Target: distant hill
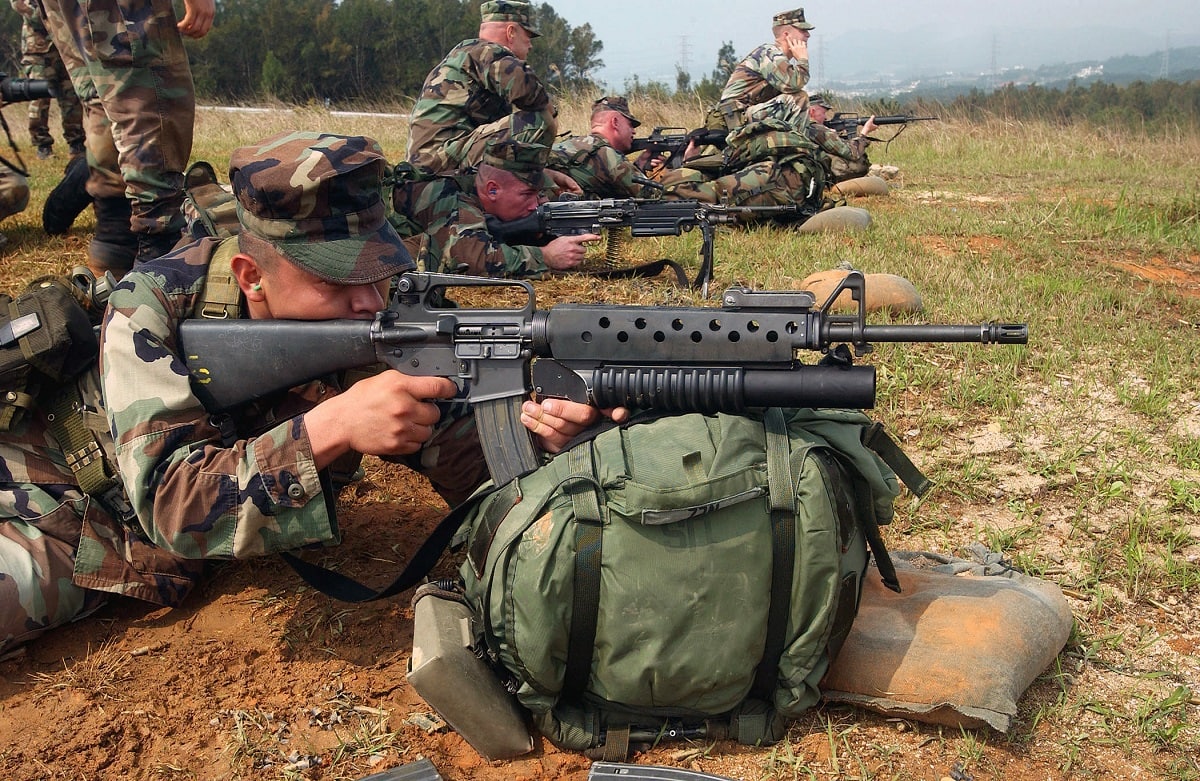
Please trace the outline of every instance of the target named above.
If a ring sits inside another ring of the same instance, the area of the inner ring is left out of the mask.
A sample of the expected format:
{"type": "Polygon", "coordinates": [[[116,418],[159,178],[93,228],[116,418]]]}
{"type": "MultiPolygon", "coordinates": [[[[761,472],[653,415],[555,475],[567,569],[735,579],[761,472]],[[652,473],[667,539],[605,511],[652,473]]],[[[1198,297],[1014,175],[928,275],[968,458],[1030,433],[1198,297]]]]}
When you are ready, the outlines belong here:
{"type": "MultiPolygon", "coordinates": [[[[1099,81],[1119,85],[1162,78],[1178,82],[1187,82],[1200,79],[1200,43],[1157,50],[1144,55],[1126,55],[1102,59],[1079,59],[1032,67],[1014,66],[990,68],[990,61],[981,62],[977,68],[955,70],[944,66],[951,62],[976,62],[992,57],[988,50],[980,51],[978,40],[972,53],[970,40],[930,40],[928,46],[922,46],[912,61],[888,64],[882,61],[874,73],[858,71],[858,75],[843,79],[822,81],[821,87],[843,95],[866,97],[915,97],[947,99],[974,89],[989,91],[1009,83],[1019,86],[1033,84],[1049,88],[1061,88],[1073,83],[1084,86],[1099,81]]],[[[860,34],[854,48],[862,61],[871,61],[870,35],[860,34]]],[[[1074,48],[1080,48],[1078,35],[1071,35],[1058,53],[1069,55],[1074,48]]],[[[1041,48],[1040,44],[1029,40],[1024,44],[1031,54],[1029,61],[1048,61],[1046,57],[1035,59],[1032,52],[1041,48]]],[[[1011,61],[1019,56],[1007,49],[1003,60],[1011,61]]],[[[842,46],[856,39],[845,36],[842,46]]],[[[1082,37],[1088,41],[1095,40],[1091,35],[1082,37]]],[[[883,51],[881,40],[878,51],[883,51]]]]}

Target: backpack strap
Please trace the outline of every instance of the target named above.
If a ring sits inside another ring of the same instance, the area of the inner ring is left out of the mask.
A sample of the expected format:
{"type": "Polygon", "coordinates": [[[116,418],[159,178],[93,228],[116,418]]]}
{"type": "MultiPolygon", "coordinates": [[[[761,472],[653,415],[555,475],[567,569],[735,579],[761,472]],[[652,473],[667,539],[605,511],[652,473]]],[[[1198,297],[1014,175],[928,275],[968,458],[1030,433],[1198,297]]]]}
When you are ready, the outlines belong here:
{"type": "Polygon", "coordinates": [[[205,284],[196,310],[201,318],[210,319],[236,319],[241,316],[242,302],[242,293],[232,272],[231,263],[232,258],[239,250],[237,235],[223,239],[212,256],[207,271],[205,284]]]}
{"type": "Polygon", "coordinates": [[[596,482],[593,449],[589,444],[571,449],[568,455],[568,464],[571,474],[564,483],[564,488],[571,499],[575,517],[574,531],[575,537],[574,581],[571,624],[568,636],[567,655],[561,697],[566,702],[577,702],[586,690],[590,675],[599,610],[603,517],[598,496],[599,488],[596,482]]]}
{"type": "Polygon", "coordinates": [[[61,382],[44,400],[46,425],[64,452],[67,464],[76,478],[80,490],[97,501],[125,528],[143,534],[134,512],[125,494],[123,484],[95,432],[88,426],[84,411],[84,402],[76,381],[61,382]]]}
{"type": "Polygon", "coordinates": [[[794,481],[790,467],[791,444],[782,409],[772,407],[765,411],[763,419],[766,440],[767,472],[772,533],[772,564],[769,606],[763,656],[759,662],[749,696],[770,703],[777,683],[779,660],[786,643],[786,631],[791,609],[791,598],[795,550],[795,511],[796,497],[794,481]]]}

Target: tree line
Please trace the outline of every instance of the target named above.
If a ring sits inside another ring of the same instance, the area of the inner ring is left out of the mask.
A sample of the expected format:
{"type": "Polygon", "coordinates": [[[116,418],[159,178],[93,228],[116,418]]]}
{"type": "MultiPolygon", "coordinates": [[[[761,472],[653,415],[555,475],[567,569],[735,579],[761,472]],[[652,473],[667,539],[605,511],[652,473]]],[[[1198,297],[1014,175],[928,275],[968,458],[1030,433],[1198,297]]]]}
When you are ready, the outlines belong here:
{"type": "MultiPolygon", "coordinates": [[[[275,100],[291,103],[325,102],[343,105],[385,105],[415,98],[429,70],[459,41],[476,36],[479,22],[479,0],[217,0],[216,22],[208,37],[187,43],[198,95],[202,101],[248,103],[275,100]]],[[[1119,86],[1101,81],[1058,88],[1007,85],[991,92],[974,89],[956,96],[939,95],[937,100],[915,98],[852,100],[834,99],[839,109],[881,114],[942,112],[972,119],[993,116],[1067,123],[1081,121],[1129,126],[1200,122],[1200,81],[1181,82],[1160,80],[1119,86]]],[[[531,66],[558,95],[595,94],[603,47],[589,24],[571,26],[547,3],[536,4],[536,23],[541,34],[528,57],[531,66]]],[[[674,84],[631,78],[618,90],[635,99],[714,104],[741,54],[727,41],[719,48],[713,70],[698,80],[678,68],[674,84]]],[[[7,74],[19,75],[20,17],[14,12],[0,14],[0,48],[7,74]]]]}
{"type": "MultiPolygon", "coordinates": [[[[203,40],[186,40],[198,97],[203,101],[240,102],[275,100],[287,102],[386,103],[417,96],[427,74],[456,43],[478,35],[480,0],[217,0],[214,27],[203,40]]],[[[570,92],[594,88],[593,73],[604,64],[599,55],[603,47],[588,24],[572,27],[547,3],[536,4],[536,22],[540,35],[529,58],[530,64],[556,92],[570,92]]],[[[19,74],[20,19],[16,11],[1,12],[5,70],[10,76],[19,74]]]]}

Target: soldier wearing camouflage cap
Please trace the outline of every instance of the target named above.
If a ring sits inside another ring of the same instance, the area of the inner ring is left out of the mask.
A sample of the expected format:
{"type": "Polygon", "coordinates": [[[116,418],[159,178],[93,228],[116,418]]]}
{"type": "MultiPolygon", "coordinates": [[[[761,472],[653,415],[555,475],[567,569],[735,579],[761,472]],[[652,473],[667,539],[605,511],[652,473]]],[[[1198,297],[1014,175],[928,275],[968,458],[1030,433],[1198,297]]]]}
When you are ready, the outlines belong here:
{"type": "Polygon", "coordinates": [[[525,61],[537,32],[532,22],[532,5],[518,0],[490,0],[480,5],[481,19],[477,38],[460,41],[428,75],[411,113],[407,159],[417,169],[427,174],[451,174],[469,169],[480,162],[486,142],[494,138],[549,145],[557,132],[556,113],[545,86],[525,61]]]}
{"type": "MultiPolygon", "coordinates": [[[[178,330],[184,319],[209,315],[261,319],[369,319],[384,307],[390,276],[412,268],[411,259],[388,220],[381,187],[386,164],[378,143],[368,138],[311,133],[286,133],[233,152],[231,176],[242,231],[228,239],[204,238],[129,273],[112,293],[101,336],[101,371],[88,372],[86,406],[99,410],[98,429],[116,436],[103,442],[121,476],[131,513],[120,520],[114,503],[86,500],[43,420],[35,416],[24,429],[0,436],[0,548],[0,651],[93,610],[114,592],[163,605],[178,605],[201,573],[200,559],[244,558],[314,544],[340,542],[330,471],[352,471],[361,453],[394,456],[420,469],[450,502],[463,499],[488,476],[469,411],[455,404],[443,414],[438,403],[458,393],[452,380],[384,371],[345,387],[338,377],[307,384],[217,416],[198,397],[186,371],[178,330]]],[[[543,404],[527,403],[527,424],[555,452],[598,415],[594,408],[549,399],[543,404]]]]}
{"type": "Polygon", "coordinates": [[[635,128],[641,124],[631,112],[626,98],[618,96],[604,96],[595,101],[592,106],[590,134],[570,137],[555,143],[550,155],[549,166],[568,175],[580,185],[586,197],[603,198],[635,198],[654,197],[658,192],[652,182],[648,187],[644,170],[651,160],[651,154],[645,151],[635,164],[626,158],[631,149],[635,128]]]}
{"type": "Polygon", "coordinates": [[[810,77],[807,43],[813,26],[806,21],[803,8],[777,13],[772,22],[773,41],[756,48],[736,65],[727,82],[717,106],[709,112],[707,126],[711,129],[735,130],[748,122],[771,118],[780,119],[801,128],[806,120],[807,96],[804,89],[810,77]]]}
{"type": "Polygon", "coordinates": [[[869,172],[871,164],[866,152],[871,140],[870,136],[877,128],[874,115],[870,116],[860,131],[855,133],[852,138],[845,138],[839,133],[825,124],[828,112],[832,107],[827,96],[817,94],[811,97],[808,109],[809,121],[804,131],[819,149],[830,175],[829,184],[863,176],[869,172]]]}
{"type": "Polygon", "coordinates": [[[422,270],[451,273],[463,270],[472,275],[515,277],[538,276],[552,270],[572,270],[584,260],[586,243],[600,239],[596,234],[557,237],[540,246],[502,244],[488,231],[488,218],[504,222],[519,219],[533,212],[544,200],[544,192],[549,182],[544,168],[550,150],[544,146],[495,139],[487,145],[474,176],[446,177],[397,185],[393,193],[393,205],[409,248],[422,270]]]}

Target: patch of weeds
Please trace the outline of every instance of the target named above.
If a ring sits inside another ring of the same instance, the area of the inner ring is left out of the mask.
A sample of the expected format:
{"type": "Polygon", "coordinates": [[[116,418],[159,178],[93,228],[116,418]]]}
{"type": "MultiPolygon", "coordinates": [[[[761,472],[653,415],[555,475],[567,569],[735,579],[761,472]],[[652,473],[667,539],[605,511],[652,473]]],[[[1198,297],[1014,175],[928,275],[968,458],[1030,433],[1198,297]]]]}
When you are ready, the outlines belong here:
{"type": "Polygon", "coordinates": [[[800,779],[817,779],[818,775],[809,765],[809,760],[796,755],[790,742],[785,741],[772,747],[762,765],[762,775],[759,781],[800,781],[800,779]]]}
{"type": "Polygon", "coordinates": [[[47,688],[37,697],[48,696],[50,691],[63,690],[79,691],[89,696],[96,696],[106,699],[120,699],[123,695],[123,684],[132,679],[133,675],[129,668],[131,657],[127,652],[117,648],[114,641],[107,641],[94,651],[90,650],[82,659],[70,665],[65,664],[61,671],[52,673],[35,673],[32,677],[47,688]]]}
{"type": "Polygon", "coordinates": [[[1182,730],[1187,726],[1186,709],[1192,699],[1192,690],[1182,685],[1175,688],[1166,698],[1159,700],[1153,697],[1145,697],[1132,716],[1133,727],[1141,734],[1160,746],[1169,747],[1173,745],[1182,730]]]}

